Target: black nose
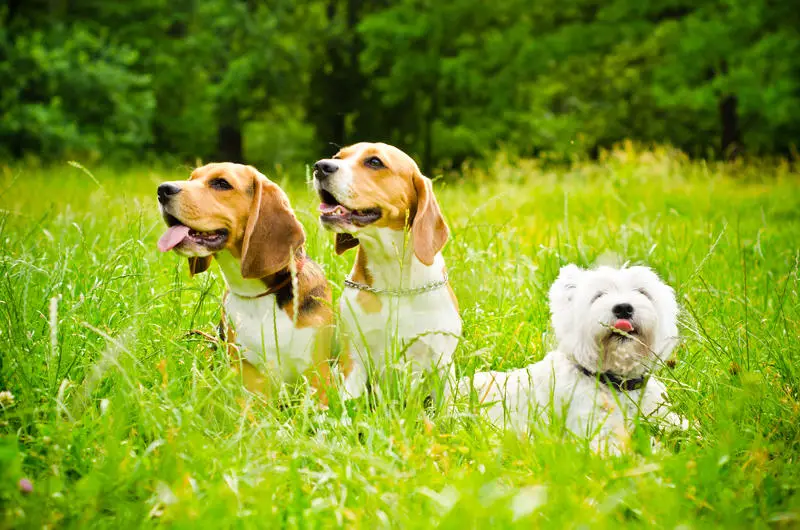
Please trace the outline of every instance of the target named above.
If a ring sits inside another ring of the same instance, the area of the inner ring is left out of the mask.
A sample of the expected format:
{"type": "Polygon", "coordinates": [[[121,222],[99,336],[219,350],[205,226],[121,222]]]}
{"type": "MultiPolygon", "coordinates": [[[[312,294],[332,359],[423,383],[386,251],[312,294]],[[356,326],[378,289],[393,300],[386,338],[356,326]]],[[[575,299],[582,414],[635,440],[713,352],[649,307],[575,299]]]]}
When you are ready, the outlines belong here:
{"type": "Polygon", "coordinates": [[[629,319],[633,316],[634,310],[633,306],[628,303],[621,303],[613,306],[612,311],[615,316],[620,319],[629,319]]]}
{"type": "Polygon", "coordinates": [[[168,183],[160,184],[157,190],[158,200],[160,204],[166,204],[170,199],[174,195],[181,191],[179,187],[173,184],[168,183]]]}
{"type": "Polygon", "coordinates": [[[319,180],[323,180],[338,170],[338,165],[331,161],[321,160],[316,162],[314,166],[315,171],[314,176],[319,180]]]}

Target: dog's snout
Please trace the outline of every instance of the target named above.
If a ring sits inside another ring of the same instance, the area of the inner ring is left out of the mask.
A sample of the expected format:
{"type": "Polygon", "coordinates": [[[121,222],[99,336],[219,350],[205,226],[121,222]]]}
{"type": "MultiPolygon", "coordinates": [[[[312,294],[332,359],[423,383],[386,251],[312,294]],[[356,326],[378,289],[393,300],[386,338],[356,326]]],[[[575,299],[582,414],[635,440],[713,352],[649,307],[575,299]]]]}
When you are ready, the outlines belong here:
{"type": "Polygon", "coordinates": [[[176,185],[169,183],[160,184],[157,190],[158,200],[160,204],[166,204],[170,199],[174,195],[175,195],[181,191],[180,187],[176,185]]]}
{"type": "Polygon", "coordinates": [[[633,316],[634,310],[633,306],[628,303],[621,303],[613,306],[612,309],[614,316],[620,319],[629,319],[633,316]]]}
{"type": "Polygon", "coordinates": [[[338,166],[335,162],[328,160],[321,160],[316,162],[314,166],[315,171],[314,173],[315,177],[319,180],[323,180],[338,170],[338,166]]]}

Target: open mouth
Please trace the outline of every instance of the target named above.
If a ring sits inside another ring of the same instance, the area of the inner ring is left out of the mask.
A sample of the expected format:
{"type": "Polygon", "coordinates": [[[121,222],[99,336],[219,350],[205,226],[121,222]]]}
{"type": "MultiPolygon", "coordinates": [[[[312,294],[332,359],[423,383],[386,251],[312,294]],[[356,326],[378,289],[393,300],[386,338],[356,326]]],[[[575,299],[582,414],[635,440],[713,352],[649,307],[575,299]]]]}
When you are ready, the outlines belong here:
{"type": "Polygon", "coordinates": [[[320,214],[320,218],[323,223],[339,223],[343,222],[362,227],[373,223],[379,219],[382,214],[380,208],[371,208],[359,210],[354,209],[350,209],[340,203],[331,193],[326,190],[319,190],[319,194],[321,203],[319,207],[320,214]]]}
{"type": "Polygon", "coordinates": [[[227,229],[220,229],[209,231],[201,231],[195,230],[185,225],[172,215],[165,212],[164,219],[168,228],[158,241],[158,249],[162,252],[167,252],[187,243],[192,243],[196,245],[201,246],[213,251],[218,250],[223,247],[228,238],[229,232],[227,229]]]}

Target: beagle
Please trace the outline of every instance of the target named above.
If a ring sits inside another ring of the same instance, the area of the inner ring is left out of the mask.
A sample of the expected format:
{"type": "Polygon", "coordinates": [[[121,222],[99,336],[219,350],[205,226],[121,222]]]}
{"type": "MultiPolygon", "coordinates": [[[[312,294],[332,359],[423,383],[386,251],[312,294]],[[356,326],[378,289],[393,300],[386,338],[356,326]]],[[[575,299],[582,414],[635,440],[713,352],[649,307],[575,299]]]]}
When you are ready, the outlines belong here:
{"type": "Polygon", "coordinates": [[[172,250],[188,259],[191,276],[208,270],[213,256],[218,262],[227,287],[223,305],[223,320],[220,330],[224,340],[236,347],[229,349],[234,365],[240,365],[245,385],[249,390],[271,395],[282,382],[293,383],[305,377],[316,390],[322,403],[327,401],[325,389],[329,380],[333,317],[330,288],[320,267],[304,254],[305,234],[283,191],[255,168],[233,163],[213,163],[194,169],[188,181],[164,182],[157,190],[160,211],[168,227],[158,242],[159,251],[166,252],[172,250]]]}
{"type": "Polygon", "coordinates": [[[342,149],[330,159],[319,160],[314,167],[314,186],[320,197],[320,220],[325,228],[335,233],[335,251],[339,254],[358,246],[353,272],[346,278],[340,306],[344,337],[343,352],[348,358],[344,364],[344,396],[351,398],[360,396],[365,389],[370,368],[380,372],[389,364],[405,361],[409,363],[414,382],[418,382],[426,372],[434,372],[452,385],[452,358],[461,334],[462,324],[455,295],[448,282],[445,264],[441,251],[450,234],[434,194],[431,180],[423,176],[414,160],[396,147],[380,143],[359,143],[342,149]]]}

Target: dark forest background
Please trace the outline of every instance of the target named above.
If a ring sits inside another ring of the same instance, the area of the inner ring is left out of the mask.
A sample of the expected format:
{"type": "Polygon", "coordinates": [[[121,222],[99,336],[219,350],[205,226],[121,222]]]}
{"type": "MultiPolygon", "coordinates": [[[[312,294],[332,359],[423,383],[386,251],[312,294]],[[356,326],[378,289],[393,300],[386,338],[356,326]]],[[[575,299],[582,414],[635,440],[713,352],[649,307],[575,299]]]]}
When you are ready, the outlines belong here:
{"type": "Polygon", "coordinates": [[[800,135],[800,5],[794,0],[451,0],[326,0],[305,2],[286,0],[6,0],[0,7],[0,156],[7,159],[59,160],[63,158],[225,160],[270,164],[308,160],[333,151],[332,145],[367,139],[389,141],[415,154],[425,166],[452,167],[502,150],[515,156],[584,157],[623,139],[671,144],[694,156],[722,158],[740,154],[794,156],[800,135]]]}

